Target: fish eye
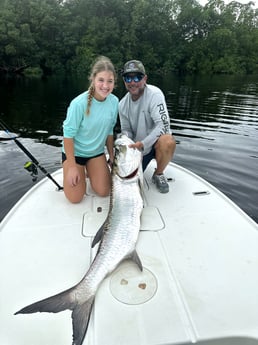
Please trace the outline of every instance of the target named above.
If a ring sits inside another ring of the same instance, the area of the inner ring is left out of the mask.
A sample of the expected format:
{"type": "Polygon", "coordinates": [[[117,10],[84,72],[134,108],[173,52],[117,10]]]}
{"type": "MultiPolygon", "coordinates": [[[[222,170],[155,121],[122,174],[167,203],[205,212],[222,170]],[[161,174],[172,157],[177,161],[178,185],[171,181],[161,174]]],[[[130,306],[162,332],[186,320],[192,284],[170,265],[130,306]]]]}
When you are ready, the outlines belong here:
{"type": "Polygon", "coordinates": [[[127,146],[125,145],[121,145],[121,150],[123,153],[126,152],[127,148],[127,146]]]}

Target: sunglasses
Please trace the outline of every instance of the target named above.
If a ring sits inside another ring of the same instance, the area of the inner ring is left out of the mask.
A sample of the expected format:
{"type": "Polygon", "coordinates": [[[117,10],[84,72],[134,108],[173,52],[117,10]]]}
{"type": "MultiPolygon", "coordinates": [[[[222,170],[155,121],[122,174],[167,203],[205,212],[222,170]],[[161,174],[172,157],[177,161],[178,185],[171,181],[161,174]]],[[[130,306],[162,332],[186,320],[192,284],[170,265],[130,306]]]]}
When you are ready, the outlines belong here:
{"type": "Polygon", "coordinates": [[[131,83],[133,81],[137,83],[141,81],[143,79],[144,75],[140,74],[133,76],[129,76],[127,75],[123,76],[124,81],[127,83],[131,83]]]}

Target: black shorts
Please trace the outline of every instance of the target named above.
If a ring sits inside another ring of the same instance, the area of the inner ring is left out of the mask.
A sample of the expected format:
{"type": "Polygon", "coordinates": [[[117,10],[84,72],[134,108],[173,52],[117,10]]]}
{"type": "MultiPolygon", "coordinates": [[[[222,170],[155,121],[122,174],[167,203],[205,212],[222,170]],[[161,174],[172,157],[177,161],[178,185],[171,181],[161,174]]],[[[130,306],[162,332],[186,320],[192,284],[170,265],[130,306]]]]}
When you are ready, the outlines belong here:
{"type": "MultiPolygon", "coordinates": [[[[75,160],[77,164],[84,166],[85,166],[88,161],[93,158],[99,157],[103,155],[104,155],[104,153],[100,153],[102,154],[99,154],[95,156],[89,157],[85,157],[75,156],[75,160]]],[[[65,153],[62,152],[62,163],[66,160],[66,156],[65,153]]]]}
{"type": "Polygon", "coordinates": [[[148,167],[147,166],[152,159],[155,158],[155,150],[154,146],[152,146],[151,151],[147,154],[143,156],[142,165],[143,171],[146,171],[144,170],[148,167]]]}

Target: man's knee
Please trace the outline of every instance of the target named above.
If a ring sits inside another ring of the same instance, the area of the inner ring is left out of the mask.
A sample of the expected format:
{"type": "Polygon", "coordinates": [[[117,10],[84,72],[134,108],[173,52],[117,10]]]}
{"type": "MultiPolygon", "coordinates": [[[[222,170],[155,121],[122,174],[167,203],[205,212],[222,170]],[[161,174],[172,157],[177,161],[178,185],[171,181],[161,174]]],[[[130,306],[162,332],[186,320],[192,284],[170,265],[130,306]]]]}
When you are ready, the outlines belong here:
{"type": "Polygon", "coordinates": [[[161,151],[165,150],[174,151],[176,146],[176,142],[173,136],[169,134],[163,134],[165,135],[161,135],[156,143],[155,148],[157,150],[161,150],[161,151]]]}

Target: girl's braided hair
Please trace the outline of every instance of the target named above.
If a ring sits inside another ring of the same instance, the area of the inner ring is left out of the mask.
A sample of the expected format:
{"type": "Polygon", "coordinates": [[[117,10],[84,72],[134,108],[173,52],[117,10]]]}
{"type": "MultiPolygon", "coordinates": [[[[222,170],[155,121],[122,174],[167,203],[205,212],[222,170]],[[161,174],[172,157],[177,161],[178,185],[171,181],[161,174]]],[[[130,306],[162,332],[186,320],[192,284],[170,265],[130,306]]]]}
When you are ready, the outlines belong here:
{"type": "Polygon", "coordinates": [[[86,115],[89,115],[91,105],[95,90],[94,87],[93,80],[98,73],[104,71],[109,71],[113,73],[115,79],[116,81],[116,74],[115,69],[110,59],[104,56],[99,56],[95,61],[92,68],[91,73],[89,77],[90,83],[90,85],[88,89],[88,97],[87,102],[86,115]]]}

